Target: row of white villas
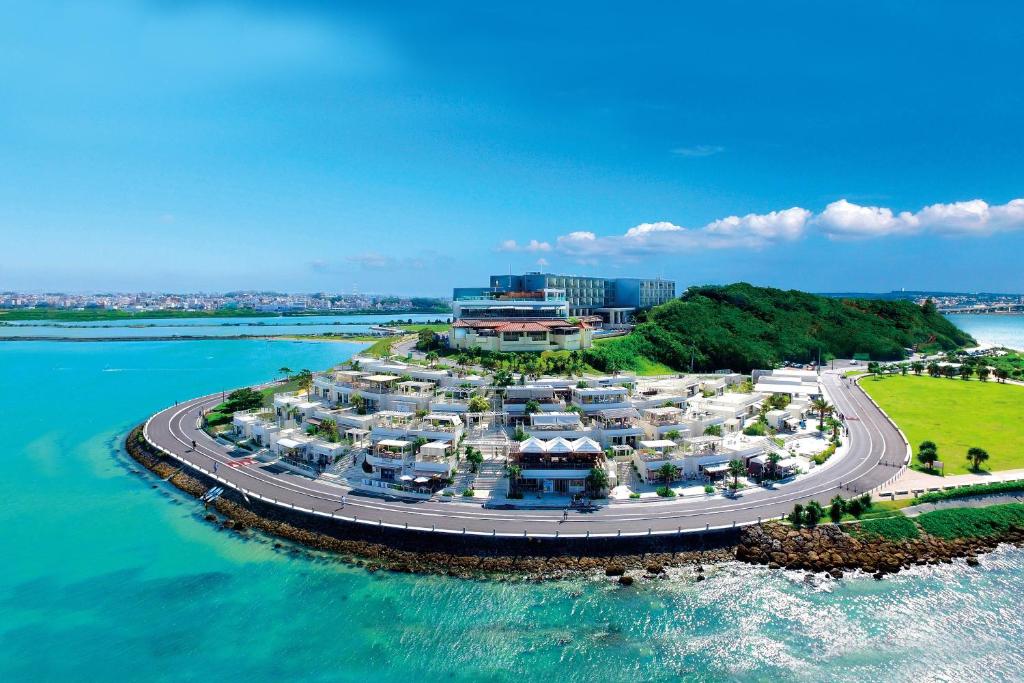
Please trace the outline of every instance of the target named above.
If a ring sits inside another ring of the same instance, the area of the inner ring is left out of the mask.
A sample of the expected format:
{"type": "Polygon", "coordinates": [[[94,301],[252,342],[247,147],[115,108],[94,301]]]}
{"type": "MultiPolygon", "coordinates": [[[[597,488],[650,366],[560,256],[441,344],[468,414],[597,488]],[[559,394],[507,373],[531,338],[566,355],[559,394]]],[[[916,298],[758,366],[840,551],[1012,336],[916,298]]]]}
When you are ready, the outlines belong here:
{"type": "MultiPolygon", "coordinates": [[[[436,490],[453,475],[456,449],[469,430],[500,431],[526,439],[513,448],[512,457],[529,476],[520,475],[523,488],[562,493],[578,493],[591,466],[603,467],[614,480],[615,470],[606,453],[634,462],[644,481],[655,481],[663,464],[671,462],[683,477],[715,475],[733,458],[748,459],[764,453],[763,445],[730,446],[720,437],[705,437],[705,429],[718,424],[725,436],[739,431],[757,414],[765,394],[728,391],[741,381],[740,375],[688,376],[637,379],[631,375],[541,379],[501,388],[478,376],[458,376],[450,372],[397,362],[361,359],[358,369],[335,370],[315,376],[310,397],[288,394],[275,395],[273,411],[235,414],[233,427],[239,438],[249,439],[291,462],[322,468],[353,446],[366,451],[367,477],[385,482],[412,483],[436,490]],[[343,443],[332,443],[310,433],[329,419],[336,424],[343,443]],[[472,396],[486,397],[491,409],[485,413],[470,413],[468,406],[472,396]]],[[[792,402],[781,414],[781,422],[804,415],[812,391],[802,380],[792,402]]]]}

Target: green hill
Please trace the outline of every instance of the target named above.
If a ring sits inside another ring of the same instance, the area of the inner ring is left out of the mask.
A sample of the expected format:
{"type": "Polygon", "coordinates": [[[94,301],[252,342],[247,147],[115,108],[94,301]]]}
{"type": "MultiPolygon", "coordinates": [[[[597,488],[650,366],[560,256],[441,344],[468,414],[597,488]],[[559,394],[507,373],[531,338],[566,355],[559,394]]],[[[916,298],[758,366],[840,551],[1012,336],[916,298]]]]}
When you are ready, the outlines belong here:
{"type": "Polygon", "coordinates": [[[971,337],[941,316],[929,302],[922,307],[908,301],[830,298],[798,291],[756,287],[743,282],[729,285],[690,287],[681,297],[649,311],[644,319],[629,336],[598,343],[587,354],[588,363],[604,370],[634,369],[640,356],[683,370],[692,365],[698,370],[729,369],[746,372],[756,368],[769,368],[784,361],[810,362],[820,356],[824,360],[836,357],[849,358],[862,353],[874,360],[896,360],[906,356],[905,348],[921,345],[949,351],[975,342],[971,337]]]}

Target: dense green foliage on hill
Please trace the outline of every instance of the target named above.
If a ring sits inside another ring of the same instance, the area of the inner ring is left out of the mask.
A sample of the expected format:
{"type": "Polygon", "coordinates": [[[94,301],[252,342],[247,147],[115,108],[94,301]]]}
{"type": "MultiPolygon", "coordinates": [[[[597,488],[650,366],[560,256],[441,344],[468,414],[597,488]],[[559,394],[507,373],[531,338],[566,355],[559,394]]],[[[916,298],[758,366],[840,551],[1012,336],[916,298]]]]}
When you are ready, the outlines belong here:
{"type": "Polygon", "coordinates": [[[829,298],[798,291],[757,287],[744,283],[721,286],[691,286],[681,297],[651,310],[630,335],[598,344],[588,352],[588,363],[605,370],[630,370],[640,355],[679,369],[713,370],[726,368],[746,372],[756,368],[770,368],[784,361],[809,362],[821,356],[822,360],[866,354],[873,360],[893,360],[905,357],[905,349],[919,344],[949,350],[974,343],[973,339],[935,311],[934,305],[919,306],[908,301],[829,298]]]}

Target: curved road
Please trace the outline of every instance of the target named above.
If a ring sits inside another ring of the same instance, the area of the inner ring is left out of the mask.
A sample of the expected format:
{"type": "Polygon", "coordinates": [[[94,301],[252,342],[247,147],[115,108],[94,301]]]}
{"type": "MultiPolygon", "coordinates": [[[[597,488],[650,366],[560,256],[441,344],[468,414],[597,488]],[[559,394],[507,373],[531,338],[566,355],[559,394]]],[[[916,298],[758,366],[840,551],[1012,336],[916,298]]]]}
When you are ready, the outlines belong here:
{"type": "Polygon", "coordinates": [[[562,510],[484,508],[480,503],[463,502],[459,499],[418,501],[371,495],[320,479],[314,480],[297,474],[266,471],[261,463],[238,465],[229,450],[198,428],[201,413],[222,400],[221,392],[194,399],[159,412],[146,423],[144,433],[149,443],[177,461],[253,498],[340,521],[451,534],[517,537],[595,537],[657,535],[733,527],[785,515],[795,503],[815,499],[824,504],[836,494],[846,497],[882,485],[898,473],[906,460],[907,445],[899,431],[855,384],[848,383],[838,374],[826,373],[821,377],[836,408],[847,419],[850,449],[844,457],[803,478],[774,489],[750,488],[731,500],[723,497],[645,501],[615,501],[592,511],[571,511],[564,522],[562,510]],[[341,496],[348,493],[346,506],[342,507],[341,496]]]}

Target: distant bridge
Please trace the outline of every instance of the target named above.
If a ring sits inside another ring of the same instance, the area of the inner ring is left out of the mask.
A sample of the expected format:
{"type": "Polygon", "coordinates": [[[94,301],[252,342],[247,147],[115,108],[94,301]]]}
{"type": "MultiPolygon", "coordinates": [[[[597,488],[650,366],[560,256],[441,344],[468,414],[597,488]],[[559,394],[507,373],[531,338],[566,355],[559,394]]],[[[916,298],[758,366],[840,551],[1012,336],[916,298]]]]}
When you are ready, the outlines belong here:
{"type": "Polygon", "coordinates": [[[1024,303],[999,303],[1001,304],[983,305],[979,305],[963,307],[954,307],[938,309],[940,313],[947,314],[979,314],[1002,313],[1024,313],[1024,303]]]}

